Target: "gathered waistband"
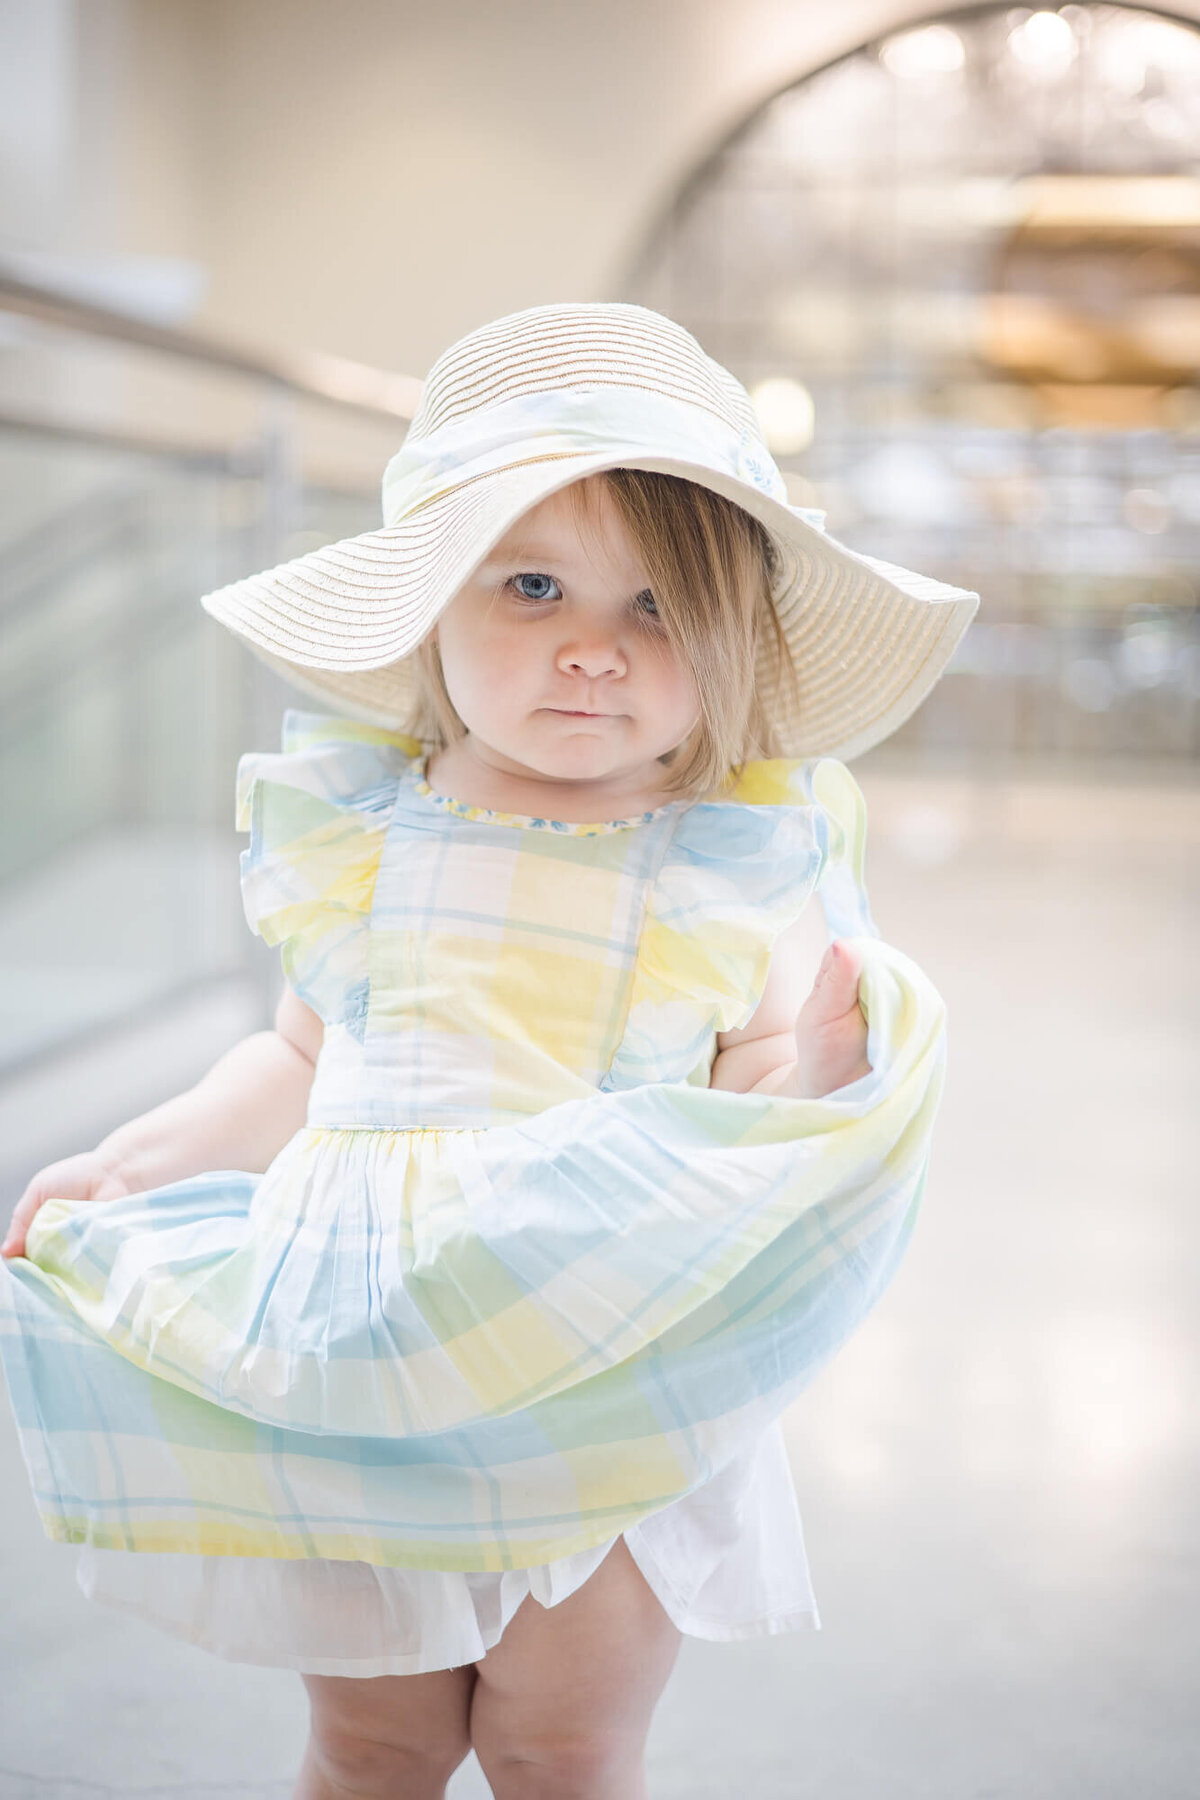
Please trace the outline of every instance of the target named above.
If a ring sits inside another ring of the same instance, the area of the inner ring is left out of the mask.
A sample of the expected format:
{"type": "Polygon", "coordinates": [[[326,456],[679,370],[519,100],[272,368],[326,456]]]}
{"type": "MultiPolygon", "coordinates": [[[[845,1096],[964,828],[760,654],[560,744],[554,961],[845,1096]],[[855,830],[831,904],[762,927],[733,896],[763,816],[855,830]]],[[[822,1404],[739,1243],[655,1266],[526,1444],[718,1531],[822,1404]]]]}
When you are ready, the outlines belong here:
{"type": "Polygon", "coordinates": [[[310,1138],[331,1138],[342,1137],[369,1138],[422,1138],[469,1135],[478,1135],[494,1128],[487,1126],[412,1125],[384,1126],[370,1126],[358,1124],[332,1125],[321,1123],[302,1126],[298,1135],[310,1138]]]}

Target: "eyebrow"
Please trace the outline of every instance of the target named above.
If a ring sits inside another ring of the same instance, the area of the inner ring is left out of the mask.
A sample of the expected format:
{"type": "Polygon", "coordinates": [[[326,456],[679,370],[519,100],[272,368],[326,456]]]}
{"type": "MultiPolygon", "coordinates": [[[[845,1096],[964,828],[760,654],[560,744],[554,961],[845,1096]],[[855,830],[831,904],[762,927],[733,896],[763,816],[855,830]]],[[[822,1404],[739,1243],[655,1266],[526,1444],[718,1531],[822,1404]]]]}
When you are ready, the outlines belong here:
{"type": "Polygon", "coordinates": [[[540,560],[547,563],[562,562],[564,558],[561,545],[553,548],[535,539],[521,541],[508,549],[495,545],[484,558],[481,567],[486,567],[499,562],[510,562],[516,560],[540,560]]]}

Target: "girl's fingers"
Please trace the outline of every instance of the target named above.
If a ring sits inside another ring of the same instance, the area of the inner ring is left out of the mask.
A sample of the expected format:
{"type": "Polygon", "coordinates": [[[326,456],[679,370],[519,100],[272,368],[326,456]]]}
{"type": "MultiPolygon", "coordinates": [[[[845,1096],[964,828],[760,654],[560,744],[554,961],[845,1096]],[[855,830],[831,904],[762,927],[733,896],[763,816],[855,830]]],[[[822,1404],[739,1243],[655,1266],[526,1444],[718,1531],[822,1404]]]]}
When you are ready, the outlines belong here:
{"type": "Polygon", "coordinates": [[[856,1004],[861,966],[861,953],[854,950],[843,940],[835,940],[827,949],[818,970],[814,984],[803,1008],[807,1025],[812,1025],[841,1017],[856,1004]]]}
{"type": "Polygon", "coordinates": [[[14,1210],[8,1230],[3,1243],[0,1247],[0,1255],[7,1257],[23,1256],[25,1249],[25,1236],[29,1224],[42,1202],[40,1196],[26,1194],[14,1210]]]}
{"type": "Polygon", "coordinates": [[[26,1234],[30,1223],[42,1205],[51,1198],[93,1201],[119,1197],[129,1192],[126,1180],[96,1153],[88,1152],[58,1161],[41,1170],[31,1179],[15,1208],[0,1250],[2,1257],[24,1256],[26,1234]]]}
{"type": "Polygon", "coordinates": [[[30,1223],[41,1206],[55,1189],[44,1189],[39,1178],[35,1178],[35,1183],[30,1185],[22,1196],[14,1210],[6,1236],[0,1247],[0,1255],[11,1257],[24,1256],[26,1234],[30,1223]]]}

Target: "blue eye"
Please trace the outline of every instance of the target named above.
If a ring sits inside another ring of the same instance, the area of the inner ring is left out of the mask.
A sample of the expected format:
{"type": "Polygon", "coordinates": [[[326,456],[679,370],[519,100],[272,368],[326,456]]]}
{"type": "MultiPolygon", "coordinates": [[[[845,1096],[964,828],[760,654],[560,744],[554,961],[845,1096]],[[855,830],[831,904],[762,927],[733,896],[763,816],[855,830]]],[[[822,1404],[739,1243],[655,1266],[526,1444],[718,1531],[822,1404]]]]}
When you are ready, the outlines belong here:
{"type": "Polygon", "coordinates": [[[660,617],[656,603],[649,589],[643,591],[636,597],[636,604],[648,617],[655,618],[660,617]]]}
{"type": "Polygon", "coordinates": [[[512,577],[512,584],[520,596],[525,600],[536,603],[542,603],[562,598],[561,590],[554,578],[542,573],[526,572],[512,577]]]}

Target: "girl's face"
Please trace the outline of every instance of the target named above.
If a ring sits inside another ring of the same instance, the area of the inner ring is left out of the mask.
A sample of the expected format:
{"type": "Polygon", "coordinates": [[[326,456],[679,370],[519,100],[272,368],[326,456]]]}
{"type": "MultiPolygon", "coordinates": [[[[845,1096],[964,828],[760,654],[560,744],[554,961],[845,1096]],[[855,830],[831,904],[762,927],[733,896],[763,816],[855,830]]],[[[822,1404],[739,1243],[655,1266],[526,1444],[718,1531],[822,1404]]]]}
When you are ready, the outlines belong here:
{"type": "Polygon", "coordinates": [[[596,482],[589,507],[565,490],[531,508],[501,540],[443,613],[436,631],[447,692],[469,733],[468,742],[488,763],[511,774],[580,782],[655,786],[663,773],[656,760],[680,744],[699,718],[695,683],[668,644],[638,554],[602,482],[596,482]]]}

